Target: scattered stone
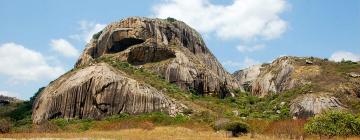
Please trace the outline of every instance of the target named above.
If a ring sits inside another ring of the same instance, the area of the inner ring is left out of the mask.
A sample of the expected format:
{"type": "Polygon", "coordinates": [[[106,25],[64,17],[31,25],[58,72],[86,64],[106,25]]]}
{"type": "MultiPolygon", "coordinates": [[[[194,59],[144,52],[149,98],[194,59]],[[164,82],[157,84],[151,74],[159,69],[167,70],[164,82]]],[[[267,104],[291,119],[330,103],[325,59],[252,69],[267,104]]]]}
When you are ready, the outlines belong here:
{"type": "Polygon", "coordinates": [[[280,106],[284,106],[286,103],[287,102],[282,102],[281,101],[280,106]]]}
{"type": "Polygon", "coordinates": [[[349,75],[349,76],[353,78],[359,78],[360,76],[360,74],[358,73],[352,72],[347,74],[349,75]]]}
{"type": "Polygon", "coordinates": [[[276,110],[276,113],[279,114],[282,112],[280,110],[276,110]]]}
{"type": "Polygon", "coordinates": [[[314,63],[310,60],[306,60],[306,64],[312,64],[314,63]]]}

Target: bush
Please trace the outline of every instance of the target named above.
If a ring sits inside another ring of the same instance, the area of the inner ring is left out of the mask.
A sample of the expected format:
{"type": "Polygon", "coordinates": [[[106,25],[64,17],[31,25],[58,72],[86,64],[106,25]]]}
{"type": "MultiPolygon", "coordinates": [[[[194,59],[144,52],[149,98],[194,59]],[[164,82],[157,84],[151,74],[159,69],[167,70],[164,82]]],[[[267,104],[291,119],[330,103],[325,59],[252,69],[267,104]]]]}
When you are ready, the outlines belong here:
{"type": "Polygon", "coordinates": [[[102,33],[104,31],[99,31],[99,32],[94,34],[93,37],[93,39],[98,39],[102,33]]]}
{"type": "Polygon", "coordinates": [[[232,132],[232,136],[236,137],[242,134],[248,133],[249,129],[249,128],[248,124],[241,122],[235,121],[237,122],[231,122],[226,125],[224,129],[227,131],[231,131],[232,132]]]}
{"type": "Polygon", "coordinates": [[[305,125],[305,131],[310,134],[315,134],[329,136],[329,137],[336,136],[340,136],[359,135],[360,133],[360,118],[355,116],[350,113],[341,111],[330,111],[322,114],[313,118],[307,123],[305,125]]]}
{"type": "Polygon", "coordinates": [[[232,122],[228,119],[220,119],[214,123],[213,128],[217,131],[221,130],[230,131],[232,134],[232,136],[236,137],[242,134],[248,133],[250,128],[249,125],[243,122],[238,121],[234,121],[232,122]]]}
{"type": "Polygon", "coordinates": [[[6,119],[1,119],[0,122],[0,133],[8,133],[10,131],[11,125],[10,120],[6,119]]]}
{"type": "Polygon", "coordinates": [[[171,22],[171,23],[176,21],[176,19],[171,17],[168,17],[166,20],[170,22],[171,22]]]}

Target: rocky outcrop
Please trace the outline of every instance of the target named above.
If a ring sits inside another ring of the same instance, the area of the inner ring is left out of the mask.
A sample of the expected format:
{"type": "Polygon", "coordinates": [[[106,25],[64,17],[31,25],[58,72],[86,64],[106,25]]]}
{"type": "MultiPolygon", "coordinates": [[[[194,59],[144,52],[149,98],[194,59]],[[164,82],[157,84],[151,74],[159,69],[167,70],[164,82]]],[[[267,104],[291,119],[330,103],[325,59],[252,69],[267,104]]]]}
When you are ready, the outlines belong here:
{"type": "Polygon", "coordinates": [[[94,38],[87,46],[77,63],[75,67],[80,67],[89,65],[96,59],[100,57],[110,55],[117,58],[120,61],[126,61],[134,65],[139,65],[156,73],[163,76],[170,82],[176,84],[184,89],[195,89],[199,94],[219,96],[222,97],[231,95],[228,91],[234,88],[239,88],[238,84],[234,78],[227,72],[223,68],[213,54],[209,51],[201,37],[196,31],[180,21],[131,17],[111,24],[102,31],[98,38],[94,38]]]}
{"type": "Polygon", "coordinates": [[[249,92],[251,91],[253,82],[257,79],[261,71],[262,67],[262,65],[255,65],[248,68],[246,68],[242,70],[237,71],[233,73],[233,77],[238,81],[240,86],[246,91],[249,92]]]}
{"type": "Polygon", "coordinates": [[[290,107],[290,113],[294,115],[295,117],[300,118],[305,118],[310,117],[328,110],[344,110],[345,108],[343,104],[335,97],[330,95],[326,95],[330,93],[321,93],[320,95],[318,94],[310,94],[304,95],[299,97],[293,101],[290,107]]]}
{"type": "Polygon", "coordinates": [[[235,77],[241,81],[239,84],[244,86],[244,80],[246,84],[244,87],[246,90],[246,86],[250,87],[249,90],[254,95],[260,96],[262,97],[269,94],[274,93],[278,93],[306,84],[311,83],[310,79],[317,76],[317,75],[321,74],[321,68],[317,65],[313,65],[313,61],[310,65],[308,60],[305,58],[285,56],[277,59],[268,65],[263,65],[263,67],[257,66],[249,68],[244,70],[244,72],[239,72],[235,77]],[[245,78],[246,74],[249,75],[249,70],[251,75],[250,78],[245,78]]]}
{"type": "Polygon", "coordinates": [[[9,103],[19,102],[20,100],[14,97],[10,97],[2,95],[0,95],[0,107],[6,105],[11,104],[9,103]]]}
{"type": "Polygon", "coordinates": [[[270,93],[276,93],[284,91],[291,88],[295,87],[294,79],[292,79],[291,75],[294,71],[294,67],[292,64],[292,59],[289,57],[283,57],[276,60],[265,68],[253,82],[252,84],[252,88],[251,90],[252,94],[260,96],[264,96],[270,93]]]}
{"type": "Polygon", "coordinates": [[[38,124],[48,119],[57,118],[91,118],[100,119],[107,116],[121,113],[136,114],[152,112],[164,112],[170,115],[175,115],[182,112],[182,111],[185,106],[168,97],[160,91],[146,84],[142,83],[130,78],[125,74],[104,63],[94,65],[69,72],[50,84],[39,96],[36,100],[33,111],[33,122],[38,124]]]}

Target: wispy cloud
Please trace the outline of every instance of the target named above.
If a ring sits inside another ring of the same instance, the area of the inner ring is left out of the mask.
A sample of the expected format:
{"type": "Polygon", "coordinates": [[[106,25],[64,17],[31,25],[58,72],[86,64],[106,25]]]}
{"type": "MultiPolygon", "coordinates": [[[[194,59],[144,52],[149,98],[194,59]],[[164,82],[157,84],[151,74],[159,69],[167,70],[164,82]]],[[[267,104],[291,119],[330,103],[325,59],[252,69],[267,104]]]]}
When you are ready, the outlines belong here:
{"type": "Polygon", "coordinates": [[[14,43],[6,43],[0,45],[0,75],[3,75],[9,78],[13,82],[38,81],[42,79],[50,79],[55,78],[59,76],[65,72],[64,68],[59,66],[50,66],[42,54],[33,50],[28,49],[21,45],[14,43]]]}
{"type": "Polygon", "coordinates": [[[360,61],[360,54],[355,54],[351,52],[343,51],[338,51],[336,52],[335,52],[331,55],[330,60],[337,62],[339,62],[343,60],[348,60],[356,62],[356,61],[360,61]]]}
{"type": "Polygon", "coordinates": [[[243,52],[241,53],[248,52],[252,52],[264,49],[266,46],[263,44],[259,44],[251,46],[240,45],[236,47],[238,51],[243,52]]]}
{"type": "Polygon", "coordinates": [[[183,21],[198,30],[204,33],[209,33],[214,32],[219,37],[223,39],[237,39],[248,40],[260,38],[265,40],[278,38],[288,29],[288,23],[280,17],[280,14],[284,12],[290,5],[284,0],[233,0],[232,4],[228,5],[214,4],[209,0],[165,0],[154,6],[153,11],[154,16],[162,18],[173,17],[183,21]]]}
{"type": "Polygon", "coordinates": [[[260,62],[254,59],[247,57],[246,56],[244,60],[239,62],[237,61],[228,60],[223,62],[222,64],[226,67],[231,71],[236,71],[242,69],[247,68],[254,65],[260,64],[260,62]]]}
{"type": "Polygon", "coordinates": [[[54,39],[50,41],[50,45],[52,48],[54,50],[60,53],[66,57],[77,57],[79,54],[79,52],[71,43],[64,39],[54,39]]]}
{"type": "Polygon", "coordinates": [[[78,34],[71,35],[70,38],[76,39],[81,41],[88,42],[90,41],[93,35],[94,34],[100,31],[106,27],[106,25],[104,24],[97,23],[84,20],[79,22],[79,27],[80,33],[78,34]]]}

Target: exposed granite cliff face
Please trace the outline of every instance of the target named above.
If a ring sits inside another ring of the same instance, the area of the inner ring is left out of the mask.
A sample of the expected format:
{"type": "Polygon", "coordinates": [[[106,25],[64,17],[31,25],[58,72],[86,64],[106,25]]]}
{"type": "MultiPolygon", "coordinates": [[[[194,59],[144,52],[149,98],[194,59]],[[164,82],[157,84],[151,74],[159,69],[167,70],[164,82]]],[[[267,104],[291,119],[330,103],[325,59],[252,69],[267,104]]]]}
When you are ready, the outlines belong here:
{"type": "Polygon", "coordinates": [[[233,73],[233,77],[238,81],[242,89],[248,92],[250,92],[252,89],[252,85],[255,80],[259,77],[262,67],[263,69],[262,65],[255,65],[250,67],[242,70],[237,71],[233,73]]]}
{"type": "Polygon", "coordinates": [[[290,112],[295,116],[299,118],[305,118],[310,117],[328,110],[344,110],[345,108],[338,98],[334,97],[335,96],[327,95],[330,93],[321,93],[317,95],[315,94],[309,94],[300,96],[293,101],[290,107],[290,112]]]}
{"type": "Polygon", "coordinates": [[[290,103],[290,113],[297,117],[303,118],[315,115],[330,109],[351,109],[351,105],[344,104],[352,99],[352,102],[360,101],[360,77],[356,77],[354,73],[360,71],[360,67],[354,64],[338,63],[316,58],[294,57],[285,56],[277,59],[270,64],[259,66],[254,66],[234,73],[233,76],[238,80],[240,85],[247,91],[254,95],[262,97],[272,94],[280,94],[283,92],[299,87],[306,86],[309,88],[307,92],[302,95],[296,95],[297,97],[290,103]]]}
{"type": "Polygon", "coordinates": [[[168,97],[161,92],[146,84],[137,82],[137,81],[128,77],[123,72],[119,71],[104,63],[98,64],[81,69],[72,71],[62,76],[58,79],[50,84],[40,95],[37,99],[33,111],[33,123],[40,123],[45,120],[53,118],[92,118],[99,119],[107,116],[121,113],[136,114],[152,112],[165,112],[171,115],[175,115],[181,112],[185,106],[168,97]]]}
{"type": "Polygon", "coordinates": [[[194,88],[199,94],[221,96],[219,97],[229,96],[230,94],[228,89],[239,88],[238,84],[229,73],[225,71],[221,65],[206,46],[200,35],[196,31],[180,21],[176,21],[135,17],[131,17],[111,24],[104,29],[97,39],[93,39],[87,46],[84,52],[78,61],[76,67],[86,66],[92,63],[93,60],[102,56],[109,55],[115,56],[119,61],[126,61],[134,65],[138,65],[151,70],[166,78],[170,83],[175,83],[184,89],[194,88]]]}

